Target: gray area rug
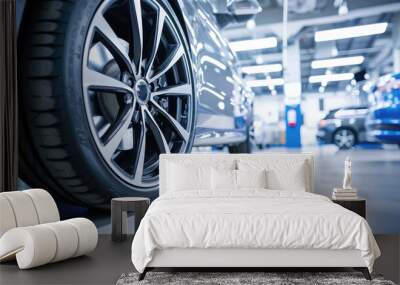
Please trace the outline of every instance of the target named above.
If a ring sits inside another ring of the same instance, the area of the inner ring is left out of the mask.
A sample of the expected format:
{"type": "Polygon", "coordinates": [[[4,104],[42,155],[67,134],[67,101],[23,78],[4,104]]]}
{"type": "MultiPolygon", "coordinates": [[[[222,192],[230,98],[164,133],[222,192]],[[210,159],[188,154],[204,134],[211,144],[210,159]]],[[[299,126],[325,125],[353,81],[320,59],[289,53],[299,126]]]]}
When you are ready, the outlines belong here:
{"type": "Polygon", "coordinates": [[[144,280],[138,282],[138,273],[133,273],[123,274],[117,282],[117,285],[129,285],[138,284],[142,285],[149,284],[155,284],[159,285],[166,284],[177,285],[196,284],[231,285],[262,284],[273,285],[282,284],[286,285],[301,284],[354,285],[362,284],[375,285],[395,285],[395,283],[383,279],[383,277],[378,275],[373,275],[373,281],[366,280],[360,272],[320,272],[316,273],[310,272],[148,272],[144,280]]]}

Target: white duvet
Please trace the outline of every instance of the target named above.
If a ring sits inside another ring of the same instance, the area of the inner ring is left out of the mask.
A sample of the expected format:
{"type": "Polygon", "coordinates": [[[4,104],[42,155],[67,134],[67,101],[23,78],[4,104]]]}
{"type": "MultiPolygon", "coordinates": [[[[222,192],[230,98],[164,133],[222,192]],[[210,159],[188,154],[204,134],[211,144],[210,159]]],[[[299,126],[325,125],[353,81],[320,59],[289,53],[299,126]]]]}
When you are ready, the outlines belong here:
{"type": "Polygon", "coordinates": [[[305,192],[249,189],[231,192],[209,193],[193,191],[175,192],[165,194],[153,202],[145,216],[141,222],[132,244],[132,261],[136,269],[141,273],[152,258],[155,249],[176,248],[278,248],[325,249],[359,249],[367,266],[371,272],[374,261],[381,254],[367,222],[360,216],[332,202],[324,196],[305,192]]]}

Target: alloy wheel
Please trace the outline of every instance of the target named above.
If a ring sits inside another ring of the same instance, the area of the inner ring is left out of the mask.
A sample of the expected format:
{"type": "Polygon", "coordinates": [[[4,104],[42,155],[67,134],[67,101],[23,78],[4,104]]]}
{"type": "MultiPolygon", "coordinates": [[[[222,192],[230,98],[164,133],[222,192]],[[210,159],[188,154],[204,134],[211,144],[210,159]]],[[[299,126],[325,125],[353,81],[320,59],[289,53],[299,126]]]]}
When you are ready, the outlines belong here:
{"type": "Polygon", "coordinates": [[[143,190],[156,186],[158,182],[158,157],[160,153],[182,153],[190,149],[193,132],[195,101],[188,53],[177,23],[160,2],[155,0],[127,0],[123,1],[109,0],[101,4],[91,21],[85,45],[82,68],[82,77],[85,108],[91,131],[99,152],[106,163],[118,177],[130,185],[143,190]]]}
{"type": "Polygon", "coordinates": [[[347,129],[341,129],[337,131],[334,136],[334,141],[337,146],[342,149],[348,149],[355,145],[355,136],[353,132],[347,129]]]}

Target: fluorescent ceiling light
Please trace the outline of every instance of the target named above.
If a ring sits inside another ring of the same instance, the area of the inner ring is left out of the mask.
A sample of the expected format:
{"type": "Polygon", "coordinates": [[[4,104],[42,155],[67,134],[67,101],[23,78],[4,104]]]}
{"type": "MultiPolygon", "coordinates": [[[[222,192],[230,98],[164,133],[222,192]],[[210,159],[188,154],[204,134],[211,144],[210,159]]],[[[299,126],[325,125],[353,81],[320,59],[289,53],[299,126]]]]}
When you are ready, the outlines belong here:
{"type": "Polygon", "coordinates": [[[236,52],[253,50],[262,49],[273,48],[277,46],[277,41],[276,37],[266,37],[268,38],[263,38],[248,40],[230,42],[229,44],[232,50],[236,51],[236,52]]]}
{"type": "Polygon", "coordinates": [[[341,28],[319,31],[315,33],[315,41],[317,42],[335,40],[351,38],[380,34],[385,33],[388,23],[384,22],[385,23],[380,23],[364,25],[341,28]]]}
{"type": "Polygon", "coordinates": [[[251,88],[258,87],[270,87],[284,84],[284,82],[283,78],[274,78],[276,79],[271,79],[253,80],[248,80],[247,83],[248,87],[253,87],[251,88]]]}
{"type": "Polygon", "coordinates": [[[246,66],[241,68],[242,72],[248,74],[263,73],[267,73],[278,72],[282,71],[282,64],[266,64],[268,65],[264,65],[246,66]]]}
{"type": "Polygon", "coordinates": [[[342,73],[338,74],[330,74],[320,75],[310,76],[309,78],[309,82],[312,83],[328,82],[333,81],[340,81],[351,80],[354,78],[354,74],[352,73],[342,73]]]}
{"type": "Polygon", "coordinates": [[[248,20],[246,23],[246,28],[250,30],[254,29],[256,27],[256,23],[254,19],[250,19],[252,20],[248,20]]]}
{"type": "Polygon", "coordinates": [[[311,62],[311,66],[313,69],[324,68],[328,68],[340,66],[358,65],[364,62],[364,56],[355,56],[351,57],[348,57],[336,58],[320,60],[315,60],[311,62]]]}

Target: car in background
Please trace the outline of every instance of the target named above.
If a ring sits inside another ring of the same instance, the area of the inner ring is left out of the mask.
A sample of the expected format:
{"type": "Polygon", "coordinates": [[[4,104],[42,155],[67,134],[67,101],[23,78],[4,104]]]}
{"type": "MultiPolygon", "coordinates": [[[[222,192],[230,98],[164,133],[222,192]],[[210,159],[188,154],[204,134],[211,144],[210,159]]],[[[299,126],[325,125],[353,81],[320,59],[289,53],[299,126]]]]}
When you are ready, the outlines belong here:
{"type": "Polygon", "coordinates": [[[352,107],[348,107],[330,110],[324,118],[319,121],[317,135],[317,139],[320,143],[335,144],[340,149],[348,149],[359,143],[365,142],[366,140],[365,119],[368,112],[368,107],[364,106],[356,106],[352,107]]]}
{"type": "Polygon", "coordinates": [[[142,196],[156,199],[158,195],[159,171],[159,155],[165,153],[187,153],[195,146],[228,145],[230,152],[250,152],[254,95],[243,80],[236,55],[220,32],[221,27],[230,22],[246,21],[262,10],[257,1],[229,1],[222,6],[222,11],[216,11],[209,0],[105,0],[33,1],[17,0],[18,45],[20,148],[20,178],[30,186],[49,189],[58,199],[87,206],[101,208],[109,206],[109,198],[123,196],[142,196]]]}
{"type": "Polygon", "coordinates": [[[366,122],[366,127],[368,136],[373,138],[380,142],[388,144],[398,144],[400,147],[400,73],[385,76],[380,79],[377,84],[372,90],[371,98],[372,102],[366,122]]]}

